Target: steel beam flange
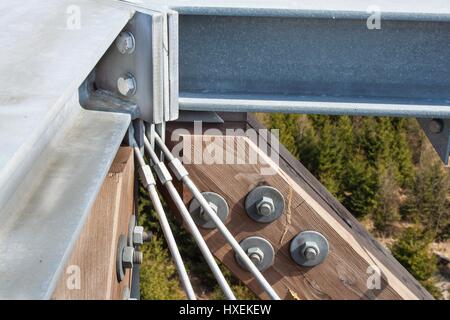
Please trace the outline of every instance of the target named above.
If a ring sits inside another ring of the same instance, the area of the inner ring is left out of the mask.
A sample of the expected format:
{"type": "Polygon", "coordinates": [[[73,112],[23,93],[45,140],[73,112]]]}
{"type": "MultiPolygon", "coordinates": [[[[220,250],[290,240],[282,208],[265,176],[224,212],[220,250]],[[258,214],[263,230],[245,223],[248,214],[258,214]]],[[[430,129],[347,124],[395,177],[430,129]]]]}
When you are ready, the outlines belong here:
{"type": "MultiPolygon", "coordinates": [[[[261,272],[266,270],[273,265],[274,262],[275,252],[273,247],[269,241],[261,237],[256,236],[252,236],[244,239],[240,243],[240,245],[258,269],[261,272]]],[[[236,254],[235,257],[237,262],[243,269],[247,270],[247,268],[244,264],[241,258],[236,254]]]]}
{"type": "Polygon", "coordinates": [[[272,187],[268,186],[260,186],[253,189],[247,196],[245,200],[245,207],[247,215],[252,219],[260,223],[269,223],[279,218],[282,214],[284,210],[284,198],[282,194],[276,189],[272,187]]]}
{"type": "MultiPolygon", "coordinates": [[[[212,229],[217,228],[215,224],[208,216],[201,206],[199,202],[196,198],[193,198],[189,205],[189,211],[195,223],[199,226],[206,229],[212,229]]],[[[216,193],[212,192],[203,192],[202,194],[204,197],[210,204],[213,209],[221,220],[221,221],[225,223],[227,219],[229,213],[229,209],[228,205],[226,201],[223,197],[216,193]]]]}
{"type": "Polygon", "coordinates": [[[315,266],[323,262],[327,256],[329,252],[329,245],[327,239],[323,235],[318,232],[314,231],[303,231],[296,236],[291,242],[290,247],[290,251],[292,259],[300,266],[311,267],[315,266]]]}

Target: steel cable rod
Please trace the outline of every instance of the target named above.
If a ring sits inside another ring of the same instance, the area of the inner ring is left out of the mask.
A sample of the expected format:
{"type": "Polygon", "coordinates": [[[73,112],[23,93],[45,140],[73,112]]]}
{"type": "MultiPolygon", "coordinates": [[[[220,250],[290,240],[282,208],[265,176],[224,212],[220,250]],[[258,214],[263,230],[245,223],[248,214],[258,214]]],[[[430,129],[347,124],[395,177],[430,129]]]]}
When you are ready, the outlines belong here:
{"type": "Polygon", "coordinates": [[[159,135],[155,132],[155,141],[163,152],[168,161],[169,166],[176,176],[178,180],[181,180],[187,187],[196,199],[197,199],[204,210],[213,221],[226,240],[241,259],[244,264],[261,286],[273,300],[280,300],[280,298],[268,282],[250,259],[236,240],[224,224],[209,205],[207,201],[192,181],[189,176],[187,171],[182,164],[180,160],[174,157],[159,135]]]}
{"type": "Polygon", "coordinates": [[[191,283],[179,251],[163,207],[156,188],[156,183],[150,168],[145,162],[140,150],[136,145],[137,145],[135,141],[133,141],[133,147],[136,158],[139,164],[139,168],[138,169],[141,180],[148,192],[156,212],[171,254],[174,260],[177,271],[180,277],[181,282],[189,300],[196,300],[196,296],[191,283]]]}
{"type": "Polygon", "coordinates": [[[155,152],[152,148],[148,139],[144,136],[144,142],[145,148],[153,163],[153,167],[161,183],[165,186],[187,225],[196,242],[219,285],[223,291],[227,299],[232,300],[237,300],[233,293],[222,272],[216,262],[213,256],[194,221],[184,203],[181,197],[173,184],[171,175],[163,162],[159,160],[155,152]]]}

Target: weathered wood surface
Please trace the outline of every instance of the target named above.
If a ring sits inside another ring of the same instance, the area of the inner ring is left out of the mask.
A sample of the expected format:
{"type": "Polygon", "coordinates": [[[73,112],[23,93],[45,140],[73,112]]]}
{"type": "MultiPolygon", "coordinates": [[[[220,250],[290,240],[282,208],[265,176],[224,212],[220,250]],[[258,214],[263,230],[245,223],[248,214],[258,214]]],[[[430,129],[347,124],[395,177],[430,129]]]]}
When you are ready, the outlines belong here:
{"type": "MultiPolygon", "coordinates": [[[[214,146],[223,149],[223,160],[232,153],[241,157],[245,154],[244,164],[239,164],[236,158],[234,164],[215,164],[195,163],[186,165],[191,177],[201,191],[211,191],[219,193],[227,200],[231,212],[226,225],[238,241],[255,235],[267,238],[275,248],[276,256],[274,265],[263,273],[280,296],[285,299],[432,299],[429,294],[381,245],[377,243],[348,211],[296,160],[280,144],[278,164],[274,162],[251,141],[246,136],[223,137],[226,128],[259,129],[263,127],[254,119],[235,115],[222,125],[204,125],[204,129],[219,128],[220,132],[207,132],[204,136],[187,132],[181,136],[184,144],[183,152],[185,158],[201,159],[207,147],[211,148],[209,154],[214,146]],[[255,187],[260,185],[269,185],[275,187],[284,194],[286,202],[286,209],[281,218],[269,224],[259,224],[248,218],[245,212],[244,203],[246,195],[255,187]],[[327,258],[321,265],[311,268],[300,267],[294,263],[290,256],[289,249],[290,240],[303,230],[314,230],[323,234],[330,242],[330,252],[327,258]],[[369,289],[366,282],[371,274],[369,266],[377,266],[381,272],[381,289],[369,289]],[[258,153],[258,163],[248,164],[249,150],[258,153]],[[274,169],[274,175],[264,175],[260,172],[262,167],[274,169]],[[202,151],[197,147],[202,144],[202,151]]],[[[203,230],[202,232],[214,254],[238,277],[242,280],[260,297],[264,299],[268,298],[248,272],[240,268],[235,261],[234,254],[221,235],[217,230],[203,230]]],[[[193,132],[192,127],[184,124],[173,124],[169,127],[168,142],[171,134],[177,128],[181,127],[193,132]]],[[[178,184],[186,204],[192,199],[187,189],[178,184]]]]}
{"type": "Polygon", "coordinates": [[[98,300],[123,299],[123,289],[130,285],[131,275],[128,270],[123,281],[119,283],[116,276],[116,254],[117,242],[120,235],[128,233],[128,225],[133,209],[134,169],[133,150],[128,147],[121,147],[117,154],[94,204],[90,214],[76,243],[71,256],[62,275],[53,295],[53,299],[79,299],[83,300],[92,299],[98,300]],[[80,275],[79,290],[76,278],[78,270],[80,275]]]}

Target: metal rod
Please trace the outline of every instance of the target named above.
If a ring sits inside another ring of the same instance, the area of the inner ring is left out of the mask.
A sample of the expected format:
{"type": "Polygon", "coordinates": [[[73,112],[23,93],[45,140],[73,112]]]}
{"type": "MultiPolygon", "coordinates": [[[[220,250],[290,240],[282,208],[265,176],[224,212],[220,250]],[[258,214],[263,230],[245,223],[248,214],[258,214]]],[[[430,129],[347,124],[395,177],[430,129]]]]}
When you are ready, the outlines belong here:
{"type": "MultiPolygon", "coordinates": [[[[172,232],[167,218],[156,188],[154,183],[148,183],[146,187],[156,212],[164,234],[168,246],[175,263],[181,282],[187,295],[189,300],[196,300],[196,296],[189,278],[172,232]]],[[[133,149],[141,170],[147,181],[155,181],[150,170],[142,170],[147,166],[142,155],[140,149],[136,145],[135,140],[133,149]]]]}
{"type": "Polygon", "coordinates": [[[187,225],[196,242],[219,285],[222,289],[227,299],[232,300],[237,300],[233,293],[223,274],[220,269],[194,221],[186,207],[181,197],[174,186],[172,180],[172,178],[164,163],[159,160],[147,137],[144,137],[144,142],[145,148],[154,164],[158,164],[166,169],[169,175],[166,180],[158,176],[162,184],[165,186],[187,225]]]}
{"type": "MultiPolygon", "coordinates": [[[[211,208],[207,201],[186,173],[182,175],[181,180],[188,188],[215,224],[224,237],[233,249],[239,256],[244,264],[267,293],[271,299],[280,300],[280,298],[268,282],[250,259],[236,240],[224,224],[211,208]]],[[[161,149],[170,163],[176,159],[171,153],[160,137],[155,132],[155,141],[161,149]]]]}

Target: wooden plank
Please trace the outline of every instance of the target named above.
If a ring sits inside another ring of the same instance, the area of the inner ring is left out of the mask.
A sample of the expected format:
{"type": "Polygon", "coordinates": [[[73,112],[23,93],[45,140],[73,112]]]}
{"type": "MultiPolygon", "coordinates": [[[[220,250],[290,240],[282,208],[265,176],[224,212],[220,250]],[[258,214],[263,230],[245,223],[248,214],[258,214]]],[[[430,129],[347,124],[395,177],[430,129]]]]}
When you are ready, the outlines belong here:
{"type": "Polygon", "coordinates": [[[94,204],[90,214],[76,243],[71,256],[66,266],[66,271],[62,275],[53,295],[53,299],[79,299],[83,300],[90,299],[100,300],[111,299],[122,299],[124,288],[130,286],[131,274],[127,271],[125,279],[119,283],[116,276],[116,251],[118,238],[122,234],[127,235],[130,217],[133,213],[134,168],[133,151],[128,147],[121,147],[117,154],[94,204]],[[78,271],[80,276],[79,289],[75,284],[76,279],[74,277],[78,271]]]}
{"type": "MultiPolygon", "coordinates": [[[[238,241],[253,235],[262,236],[271,242],[276,252],[275,264],[263,273],[282,298],[287,299],[297,296],[301,299],[432,299],[420,285],[400,264],[367,233],[351,215],[344,215],[334,209],[342,207],[333,197],[325,192],[323,186],[304,169],[300,173],[285,160],[285,148],[279,159],[279,163],[275,163],[251,141],[244,136],[226,137],[222,135],[206,136],[183,134],[184,152],[194,159],[195,153],[200,157],[207,147],[223,148],[224,154],[241,150],[247,157],[250,150],[260,155],[257,164],[190,164],[186,165],[192,179],[202,191],[212,191],[221,194],[227,201],[231,209],[227,226],[238,241]],[[247,217],[244,207],[245,196],[255,187],[263,184],[275,187],[283,193],[287,200],[287,209],[281,218],[270,224],[259,224],[247,217]],[[302,230],[314,230],[323,234],[330,242],[330,253],[324,263],[313,268],[304,268],[295,264],[289,255],[289,245],[292,238],[302,230]],[[368,289],[367,284],[369,266],[377,266],[382,272],[381,289],[368,289]],[[275,175],[261,175],[261,167],[270,167],[275,171],[275,175]],[[202,150],[193,149],[197,145],[202,145],[202,150]]],[[[203,235],[216,256],[237,276],[242,280],[261,298],[267,298],[251,275],[236,264],[234,254],[217,230],[202,230],[203,235]]],[[[223,133],[228,126],[235,128],[237,122],[217,126],[223,133]]],[[[183,198],[187,204],[191,199],[191,194],[183,188],[183,198]]],[[[247,122],[243,129],[253,127],[247,122]]],[[[173,125],[169,128],[172,132],[178,125],[173,125]]],[[[193,129],[183,124],[183,128],[193,129]]]]}

